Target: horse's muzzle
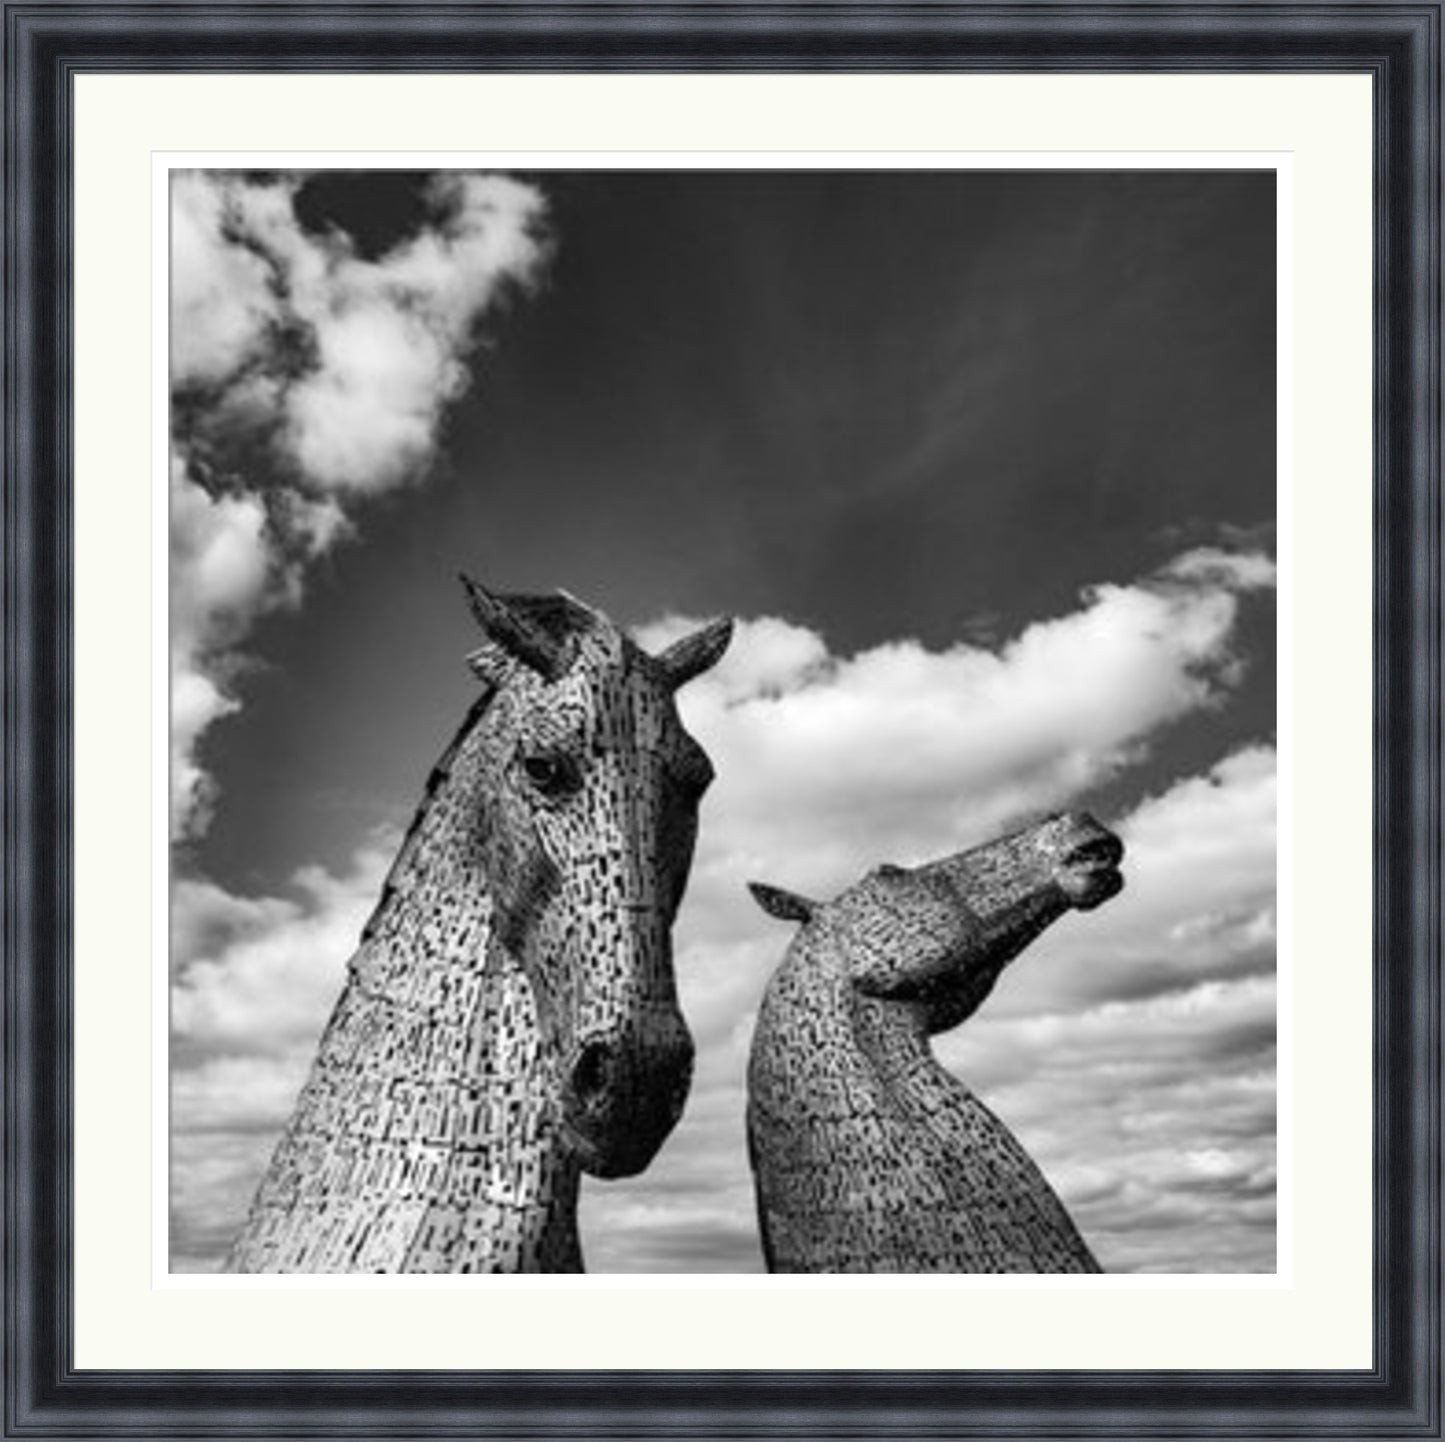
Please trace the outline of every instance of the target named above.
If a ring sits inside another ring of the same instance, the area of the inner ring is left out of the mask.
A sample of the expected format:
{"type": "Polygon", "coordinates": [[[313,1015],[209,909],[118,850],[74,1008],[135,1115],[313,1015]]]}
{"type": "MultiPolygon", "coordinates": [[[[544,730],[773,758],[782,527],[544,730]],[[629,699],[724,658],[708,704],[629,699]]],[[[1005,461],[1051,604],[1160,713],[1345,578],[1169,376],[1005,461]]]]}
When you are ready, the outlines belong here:
{"type": "Polygon", "coordinates": [[[680,1118],[690,1085],[694,1048],[685,1024],[676,1014],[649,1027],[615,1036],[594,1036],[582,1039],[567,1071],[563,1096],[563,1115],[569,1139],[584,1171],[603,1178],[635,1175],[647,1166],[680,1118]]]}
{"type": "Polygon", "coordinates": [[[1083,910],[1093,909],[1122,890],[1124,881],[1119,869],[1124,853],[1123,841],[1086,813],[1064,813],[1044,824],[1045,847],[1053,854],[1055,878],[1073,907],[1083,910]]]}

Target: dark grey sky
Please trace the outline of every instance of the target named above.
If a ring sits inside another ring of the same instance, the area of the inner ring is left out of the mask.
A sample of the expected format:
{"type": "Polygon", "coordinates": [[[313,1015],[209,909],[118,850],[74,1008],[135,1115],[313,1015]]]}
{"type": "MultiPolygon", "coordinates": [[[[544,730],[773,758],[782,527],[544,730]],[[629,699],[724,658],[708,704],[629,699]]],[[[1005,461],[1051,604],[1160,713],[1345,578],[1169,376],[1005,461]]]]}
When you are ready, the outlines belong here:
{"type": "MultiPolygon", "coordinates": [[[[672,612],[780,616],[821,630],[836,655],[907,635],[939,648],[967,636],[1009,636],[1024,622],[1074,609],[1081,585],[1138,578],[1188,546],[1272,527],[1276,510],[1274,173],[929,173],[546,173],[533,177],[546,194],[556,249],[539,288],[493,319],[473,395],[452,409],[442,437],[443,473],[360,512],[363,541],[337,548],[309,573],[305,607],[264,618],[246,648],[261,664],[245,682],[242,718],[214,726],[204,743],[223,801],[193,860],[236,890],[276,888],[301,864],[339,862],[368,825],[405,816],[473,690],[461,660],[473,639],[454,576],[462,565],[501,589],[568,589],[629,625],[672,612]]],[[[1239,640],[1253,667],[1226,713],[1195,716],[1158,738],[1150,761],[1089,801],[1107,815],[1177,776],[1203,770],[1240,739],[1274,734],[1273,594],[1248,599],[1239,640]]],[[[379,251],[420,218],[414,177],[371,173],[313,179],[297,206],[308,225],[338,224],[379,251]]]]}

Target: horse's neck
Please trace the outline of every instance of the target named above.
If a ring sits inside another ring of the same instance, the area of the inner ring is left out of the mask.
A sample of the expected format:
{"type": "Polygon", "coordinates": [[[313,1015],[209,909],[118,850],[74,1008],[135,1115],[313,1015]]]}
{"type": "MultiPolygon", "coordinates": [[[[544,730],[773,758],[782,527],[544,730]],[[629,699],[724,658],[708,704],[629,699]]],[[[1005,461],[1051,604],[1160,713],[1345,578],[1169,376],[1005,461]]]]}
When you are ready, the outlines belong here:
{"type": "Polygon", "coordinates": [[[1098,1267],[1043,1175],[1004,1123],[933,1056],[925,1008],[857,994],[829,954],[791,954],[770,986],[750,1071],[750,1140],[769,1266],[801,1270],[1095,1271],[1098,1267]],[[840,1212],[832,1198],[852,1198],[840,1212]]]}
{"type": "Polygon", "coordinates": [[[575,1220],[578,1170],[559,1145],[559,1086],[553,1058],[542,1043],[533,993],[518,964],[492,932],[490,904],[479,889],[458,889],[445,901],[429,879],[420,892],[401,888],[375,920],[354,963],[349,988],[376,1017],[374,1029],[382,1037],[395,1091],[403,1095],[421,1130],[422,1155],[435,1154],[446,1166],[432,1173],[409,1247],[398,1271],[488,1271],[581,1270],[575,1220]]]}
{"type": "Polygon", "coordinates": [[[929,1050],[922,1009],[861,999],[850,983],[842,954],[827,938],[805,935],[796,941],[768,986],[753,1052],[751,1093],[759,1106],[776,1109],[778,1125],[813,1125],[820,1115],[845,1114],[840,1094],[846,1095],[847,1115],[877,1112],[883,1105],[884,1079],[917,1066],[937,1066],[929,1050]]]}
{"type": "Polygon", "coordinates": [[[928,1158],[935,1181],[953,1214],[950,1222],[942,1226],[944,1212],[933,1212],[934,1227],[918,1226],[906,1239],[911,1268],[992,1272],[1098,1272],[1099,1266],[1043,1172],[1009,1128],[968,1086],[937,1062],[925,1040],[925,1056],[891,1072],[890,1093],[913,1154],[928,1158]]]}
{"type": "Polygon", "coordinates": [[[482,1271],[581,1270],[575,1222],[578,1169],[558,1144],[557,1082],[540,1038],[533,995],[517,963],[493,935],[491,903],[477,871],[470,788],[447,785],[443,765],[405,841],[366,929],[307,1082],[229,1264],[236,1270],[317,1271],[482,1271]]]}

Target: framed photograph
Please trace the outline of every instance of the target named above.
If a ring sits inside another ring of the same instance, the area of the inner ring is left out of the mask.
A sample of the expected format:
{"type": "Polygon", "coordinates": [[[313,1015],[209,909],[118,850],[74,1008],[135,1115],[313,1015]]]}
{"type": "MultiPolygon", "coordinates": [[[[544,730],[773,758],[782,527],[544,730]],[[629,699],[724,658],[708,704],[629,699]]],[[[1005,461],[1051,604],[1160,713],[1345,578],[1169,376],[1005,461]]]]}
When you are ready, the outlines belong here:
{"type": "Polygon", "coordinates": [[[165,8],[7,6],[6,1435],[944,1436],[1439,1433],[1439,953],[1440,5],[1179,9],[1083,6],[165,8]]]}

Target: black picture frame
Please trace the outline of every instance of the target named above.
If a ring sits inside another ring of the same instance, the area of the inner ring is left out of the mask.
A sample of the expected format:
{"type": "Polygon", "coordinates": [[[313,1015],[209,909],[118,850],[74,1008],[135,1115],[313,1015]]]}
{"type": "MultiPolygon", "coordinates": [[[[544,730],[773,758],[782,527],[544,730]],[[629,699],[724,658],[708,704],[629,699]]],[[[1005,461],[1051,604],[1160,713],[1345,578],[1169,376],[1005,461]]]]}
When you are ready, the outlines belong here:
{"type": "Polygon", "coordinates": [[[1441,1436],[1440,1079],[1441,4],[932,4],[927,5],[5,4],[4,1436],[1441,1436]],[[71,1359],[71,77],[83,71],[1361,71],[1374,77],[1374,1363],[1367,1371],[773,1372],[77,1371],[71,1359]]]}

